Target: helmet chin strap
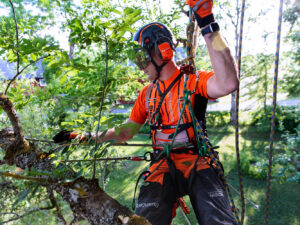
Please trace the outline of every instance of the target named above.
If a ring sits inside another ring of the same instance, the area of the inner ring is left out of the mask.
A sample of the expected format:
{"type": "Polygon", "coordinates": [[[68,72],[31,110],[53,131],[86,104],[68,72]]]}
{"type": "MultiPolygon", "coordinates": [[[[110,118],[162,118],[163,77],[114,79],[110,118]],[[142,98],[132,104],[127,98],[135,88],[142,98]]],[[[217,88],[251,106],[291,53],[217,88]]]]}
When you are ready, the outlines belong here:
{"type": "Polygon", "coordinates": [[[153,82],[154,84],[158,78],[159,80],[160,75],[160,71],[161,72],[163,68],[168,62],[163,62],[159,67],[157,64],[152,58],[151,61],[155,67],[157,72],[157,75],[153,82]]]}

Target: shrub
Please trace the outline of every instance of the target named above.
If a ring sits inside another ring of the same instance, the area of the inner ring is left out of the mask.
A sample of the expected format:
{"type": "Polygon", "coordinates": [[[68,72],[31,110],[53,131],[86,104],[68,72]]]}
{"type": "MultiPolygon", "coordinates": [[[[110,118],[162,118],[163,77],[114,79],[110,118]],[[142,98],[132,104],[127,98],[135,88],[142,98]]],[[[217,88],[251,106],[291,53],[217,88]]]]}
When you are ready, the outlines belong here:
{"type": "MultiPolygon", "coordinates": [[[[272,174],[272,178],[279,182],[300,183],[300,124],[294,130],[294,132],[290,132],[286,131],[282,136],[282,138],[274,147],[273,153],[272,174]]],[[[269,162],[268,155],[260,156],[256,153],[249,151],[241,152],[241,167],[243,175],[248,175],[254,178],[259,179],[265,179],[267,175],[269,162]]],[[[266,153],[269,147],[270,146],[266,146],[266,153]]]]}
{"type": "MultiPolygon", "coordinates": [[[[293,133],[295,132],[295,128],[300,124],[299,121],[300,117],[299,110],[299,106],[294,107],[279,107],[279,105],[276,109],[275,120],[275,126],[277,132],[283,130],[288,131],[293,133]]],[[[263,108],[252,113],[251,117],[251,121],[250,125],[252,125],[256,126],[259,131],[269,131],[270,129],[272,113],[272,107],[268,106],[265,113],[264,109],[263,108]]]]}
{"type": "Polygon", "coordinates": [[[230,122],[230,112],[228,111],[208,111],[206,117],[206,122],[208,127],[223,126],[225,126],[229,124],[230,122]]]}

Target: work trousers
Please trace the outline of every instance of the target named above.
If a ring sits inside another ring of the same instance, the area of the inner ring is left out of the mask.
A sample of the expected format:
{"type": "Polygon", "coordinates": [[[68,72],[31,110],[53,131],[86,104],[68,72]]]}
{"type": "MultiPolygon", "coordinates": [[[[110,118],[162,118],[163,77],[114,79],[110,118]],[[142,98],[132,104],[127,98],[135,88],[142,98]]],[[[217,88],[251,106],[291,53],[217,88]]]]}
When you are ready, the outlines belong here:
{"type": "MultiPolygon", "coordinates": [[[[166,165],[162,164],[160,168],[155,168],[161,161],[156,163],[150,167],[154,168],[153,174],[154,179],[149,176],[141,187],[136,208],[136,214],[145,217],[153,225],[169,225],[172,221],[172,213],[177,199],[188,194],[192,205],[199,224],[202,225],[236,225],[237,223],[233,215],[225,188],[214,167],[210,165],[206,167],[200,166],[200,169],[196,169],[190,170],[188,174],[184,171],[182,167],[178,169],[178,162],[169,160],[166,165]]],[[[185,161],[183,162],[179,160],[180,164],[187,164],[187,168],[191,168],[191,165],[185,161]]],[[[194,162],[193,160],[188,162],[194,162]]]]}

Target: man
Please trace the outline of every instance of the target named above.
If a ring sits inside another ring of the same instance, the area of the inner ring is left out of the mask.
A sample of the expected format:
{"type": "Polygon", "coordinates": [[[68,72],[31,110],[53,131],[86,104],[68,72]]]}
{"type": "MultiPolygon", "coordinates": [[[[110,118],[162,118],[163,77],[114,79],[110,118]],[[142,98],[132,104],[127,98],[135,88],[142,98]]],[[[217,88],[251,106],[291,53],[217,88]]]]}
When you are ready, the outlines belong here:
{"type": "MultiPolygon", "coordinates": [[[[136,63],[145,73],[152,82],[141,90],[126,125],[117,134],[114,129],[109,130],[99,141],[114,140],[121,142],[131,139],[148,118],[150,124],[154,151],[154,159],[148,171],[145,175],[145,184],[141,187],[136,208],[136,214],[146,217],[154,225],[166,225],[171,223],[173,211],[179,198],[185,195],[189,195],[194,210],[198,221],[200,225],[237,224],[233,216],[224,185],[218,176],[210,159],[207,155],[201,156],[196,142],[196,138],[189,108],[183,104],[185,83],[183,72],[176,65],[173,58],[174,46],[172,34],[165,25],[158,23],[152,23],[144,26],[135,34],[134,39],[141,47],[136,50],[136,63]],[[167,154],[164,147],[173,143],[167,154]],[[175,128],[179,120],[180,122],[177,129],[175,128]]],[[[229,49],[224,42],[219,32],[219,26],[215,21],[212,12],[212,0],[187,0],[186,2],[192,9],[207,46],[214,72],[200,71],[196,74],[190,74],[186,82],[186,90],[193,92],[191,99],[194,109],[199,110],[197,96],[201,95],[208,99],[215,99],[229,94],[237,89],[239,83],[234,61],[229,49]]],[[[197,118],[203,125],[206,106],[202,107],[202,117],[197,118]]],[[[57,135],[56,140],[60,141],[61,136],[57,135]]]]}

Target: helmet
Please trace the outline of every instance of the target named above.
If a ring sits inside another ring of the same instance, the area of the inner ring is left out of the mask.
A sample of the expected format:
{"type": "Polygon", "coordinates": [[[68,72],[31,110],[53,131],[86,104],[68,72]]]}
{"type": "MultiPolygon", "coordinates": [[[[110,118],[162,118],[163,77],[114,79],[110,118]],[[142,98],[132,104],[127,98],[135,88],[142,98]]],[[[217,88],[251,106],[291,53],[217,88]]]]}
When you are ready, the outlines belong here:
{"type": "Polygon", "coordinates": [[[146,25],[139,29],[134,36],[133,41],[137,41],[142,47],[142,48],[148,52],[154,47],[157,54],[163,62],[166,62],[172,59],[174,47],[173,36],[171,32],[164,24],[156,22],[154,22],[146,25]]]}

